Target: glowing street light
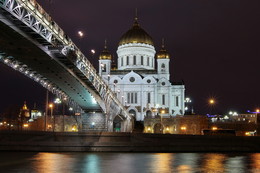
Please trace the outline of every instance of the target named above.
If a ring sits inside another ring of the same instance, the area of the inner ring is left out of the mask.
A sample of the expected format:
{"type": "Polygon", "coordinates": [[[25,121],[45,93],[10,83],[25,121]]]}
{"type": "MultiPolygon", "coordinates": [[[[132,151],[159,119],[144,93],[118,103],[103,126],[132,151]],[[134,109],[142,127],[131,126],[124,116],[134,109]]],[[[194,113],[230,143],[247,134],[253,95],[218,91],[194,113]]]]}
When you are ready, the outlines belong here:
{"type": "Polygon", "coordinates": [[[96,53],[94,49],[91,49],[92,56],[93,55],[96,53]]]}
{"type": "Polygon", "coordinates": [[[210,99],[209,102],[209,104],[213,105],[215,102],[215,100],[214,99],[210,99]]]}
{"type": "Polygon", "coordinates": [[[84,33],[82,31],[78,31],[78,34],[81,39],[84,35],[84,33]]]}
{"type": "Polygon", "coordinates": [[[56,104],[60,104],[61,102],[62,101],[58,98],[56,98],[54,102],[56,104]]]}
{"type": "MultiPolygon", "coordinates": [[[[49,107],[51,111],[51,119],[53,116],[53,112],[54,104],[50,103],[52,104],[49,104],[49,107]]],[[[53,131],[54,133],[54,129],[53,127],[53,131]]],[[[55,125],[55,124],[54,123],[54,125],[55,125]]]]}

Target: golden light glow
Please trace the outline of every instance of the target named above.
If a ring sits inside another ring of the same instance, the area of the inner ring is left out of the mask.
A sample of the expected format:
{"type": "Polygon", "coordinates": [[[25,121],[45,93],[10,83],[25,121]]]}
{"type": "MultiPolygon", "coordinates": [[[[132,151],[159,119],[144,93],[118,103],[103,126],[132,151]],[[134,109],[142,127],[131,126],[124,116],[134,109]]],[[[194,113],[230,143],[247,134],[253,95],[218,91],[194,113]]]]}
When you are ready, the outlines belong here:
{"type": "Polygon", "coordinates": [[[256,112],[259,113],[260,111],[259,109],[256,109],[256,112]]]}
{"type": "Polygon", "coordinates": [[[25,128],[29,127],[29,124],[23,124],[23,128],[24,126],[25,128]]]}
{"type": "Polygon", "coordinates": [[[53,108],[53,104],[49,104],[49,108],[53,108]]]}
{"type": "Polygon", "coordinates": [[[167,126],[166,131],[169,131],[169,127],[168,128],[167,126]]]}
{"type": "Polygon", "coordinates": [[[165,110],[163,108],[161,111],[161,114],[165,114],[165,110]]]}
{"type": "Polygon", "coordinates": [[[149,131],[152,129],[149,127],[146,129],[149,131]]]}
{"type": "Polygon", "coordinates": [[[210,104],[214,104],[215,102],[215,100],[214,99],[210,99],[209,102],[210,104]]]}
{"type": "Polygon", "coordinates": [[[218,129],[215,125],[214,127],[213,125],[212,130],[217,130],[218,129]]]}
{"type": "Polygon", "coordinates": [[[250,132],[245,132],[245,136],[251,136],[250,132]]]}
{"type": "Polygon", "coordinates": [[[181,129],[181,130],[186,131],[187,127],[186,129],[186,126],[182,126],[181,129]]]}

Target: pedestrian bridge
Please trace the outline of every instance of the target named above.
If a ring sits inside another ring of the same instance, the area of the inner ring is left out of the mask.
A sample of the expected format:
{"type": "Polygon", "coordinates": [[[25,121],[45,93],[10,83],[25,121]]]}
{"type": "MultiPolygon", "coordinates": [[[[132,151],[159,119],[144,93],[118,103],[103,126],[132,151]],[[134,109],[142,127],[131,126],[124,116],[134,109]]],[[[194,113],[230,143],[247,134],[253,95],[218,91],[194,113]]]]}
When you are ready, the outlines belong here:
{"type": "Polygon", "coordinates": [[[56,95],[76,111],[81,113],[83,122],[82,125],[83,130],[87,131],[90,125],[90,121],[100,121],[96,116],[102,119],[103,125],[99,129],[107,131],[113,131],[114,127],[120,126],[121,132],[127,132],[132,131],[133,124],[133,120],[123,105],[97,73],[96,70],[80,50],[56,23],[35,0],[0,0],[0,61],[25,75],[41,85],[56,95]]]}

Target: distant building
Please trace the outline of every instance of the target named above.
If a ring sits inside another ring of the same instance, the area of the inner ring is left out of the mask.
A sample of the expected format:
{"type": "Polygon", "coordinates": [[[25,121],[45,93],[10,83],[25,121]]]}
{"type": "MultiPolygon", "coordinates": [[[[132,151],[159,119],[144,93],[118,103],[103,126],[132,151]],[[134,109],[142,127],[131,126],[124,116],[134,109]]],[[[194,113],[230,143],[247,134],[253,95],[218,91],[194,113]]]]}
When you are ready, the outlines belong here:
{"type": "Polygon", "coordinates": [[[20,111],[19,117],[23,119],[29,119],[30,117],[30,111],[27,107],[26,102],[24,102],[24,104],[20,111]]]}
{"type": "Polygon", "coordinates": [[[42,114],[36,107],[36,105],[34,105],[34,107],[31,111],[31,116],[30,121],[36,120],[38,118],[42,116],[42,114]]]}
{"type": "Polygon", "coordinates": [[[244,122],[253,123],[257,123],[257,115],[253,113],[249,114],[241,114],[233,115],[231,118],[231,120],[236,121],[244,122]]]}
{"type": "Polygon", "coordinates": [[[202,135],[202,130],[207,129],[208,129],[208,119],[206,116],[200,115],[185,115],[183,116],[166,117],[156,116],[155,118],[149,117],[145,117],[144,122],[144,133],[160,133],[179,134],[202,135]]]}

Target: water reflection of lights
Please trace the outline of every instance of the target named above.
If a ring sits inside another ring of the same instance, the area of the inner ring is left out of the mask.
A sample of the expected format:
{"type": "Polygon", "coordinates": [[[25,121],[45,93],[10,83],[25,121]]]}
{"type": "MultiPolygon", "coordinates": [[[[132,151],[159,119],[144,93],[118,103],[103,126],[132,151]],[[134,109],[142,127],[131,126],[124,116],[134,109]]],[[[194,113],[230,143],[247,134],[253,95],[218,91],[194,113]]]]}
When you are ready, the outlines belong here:
{"type": "Polygon", "coordinates": [[[154,154],[149,166],[151,170],[151,172],[155,171],[156,172],[160,172],[164,173],[169,172],[173,172],[173,170],[171,170],[171,165],[174,160],[173,154],[169,153],[157,153],[159,154],[154,154]]]}
{"type": "Polygon", "coordinates": [[[243,156],[233,156],[235,157],[231,157],[227,158],[226,162],[225,163],[225,170],[228,172],[246,172],[245,169],[246,169],[245,164],[246,166],[245,160],[243,156]]]}
{"type": "Polygon", "coordinates": [[[100,162],[99,157],[95,154],[89,154],[85,159],[85,166],[83,170],[83,172],[89,173],[100,172],[99,167],[100,169],[100,162]]]}
{"type": "Polygon", "coordinates": [[[190,172],[196,172],[197,167],[200,155],[196,153],[177,153],[176,155],[175,153],[175,158],[174,167],[177,169],[173,172],[179,172],[183,173],[190,172]]]}
{"type": "Polygon", "coordinates": [[[36,161],[32,163],[34,164],[33,166],[36,171],[37,169],[37,172],[46,172],[50,173],[59,172],[69,172],[73,170],[73,159],[71,156],[59,153],[39,153],[32,159],[36,161]]]}
{"type": "Polygon", "coordinates": [[[204,159],[203,160],[205,161],[202,166],[204,168],[201,168],[207,172],[225,172],[224,164],[223,163],[226,159],[226,155],[222,154],[206,154],[204,159]]]}
{"type": "Polygon", "coordinates": [[[260,153],[256,153],[251,155],[252,164],[252,168],[253,172],[255,172],[259,171],[260,173],[260,153]]]}

